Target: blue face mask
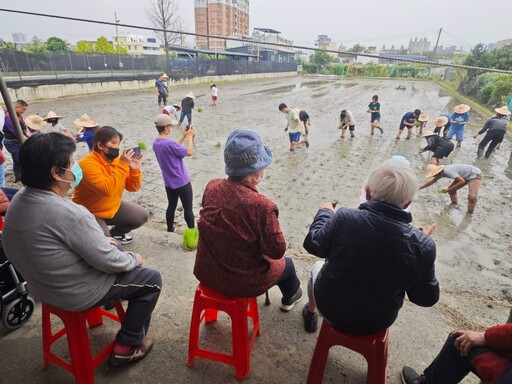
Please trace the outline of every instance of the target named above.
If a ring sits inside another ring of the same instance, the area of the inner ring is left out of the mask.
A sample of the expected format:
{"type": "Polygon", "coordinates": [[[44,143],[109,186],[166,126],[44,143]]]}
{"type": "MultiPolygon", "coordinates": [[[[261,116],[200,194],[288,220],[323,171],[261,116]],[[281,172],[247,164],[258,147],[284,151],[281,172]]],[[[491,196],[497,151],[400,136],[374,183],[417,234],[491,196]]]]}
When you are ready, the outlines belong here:
{"type": "Polygon", "coordinates": [[[72,188],[76,187],[81,181],[83,177],[83,173],[81,168],[79,164],[76,161],[71,169],[65,168],[61,168],[71,172],[74,175],[75,179],[74,181],[61,180],[61,181],[69,183],[72,188]]]}

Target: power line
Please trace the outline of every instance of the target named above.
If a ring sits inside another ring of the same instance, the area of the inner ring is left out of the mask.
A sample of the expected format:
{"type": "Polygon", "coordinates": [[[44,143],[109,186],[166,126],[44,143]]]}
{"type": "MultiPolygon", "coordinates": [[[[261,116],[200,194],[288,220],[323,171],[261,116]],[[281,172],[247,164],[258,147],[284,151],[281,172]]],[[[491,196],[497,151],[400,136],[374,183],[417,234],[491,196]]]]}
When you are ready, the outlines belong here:
{"type": "Polygon", "coordinates": [[[248,41],[241,38],[220,36],[216,35],[195,33],[182,31],[168,30],[159,28],[140,26],[128,24],[80,18],[39,13],[0,8],[0,12],[5,12],[58,19],[114,26],[118,26],[137,29],[181,35],[219,39],[227,41],[235,41],[245,43],[249,42],[255,44],[284,48],[288,49],[293,48],[300,50],[340,54],[357,57],[358,56],[381,59],[387,59],[402,62],[407,62],[417,64],[435,66],[458,68],[469,70],[474,70],[486,72],[491,72],[507,74],[512,74],[512,70],[502,70],[494,68],[487,68],[453,64],[441,64],[431,61],[424,61],[405,58],[401,58],[390,56],[382,56],[371,54],[362,53],[344,52],[337,50],[322,49],[318,48],[296,45],[291,45],[279,43],[265,42],[260,42],[252,40],[248,41]]]}

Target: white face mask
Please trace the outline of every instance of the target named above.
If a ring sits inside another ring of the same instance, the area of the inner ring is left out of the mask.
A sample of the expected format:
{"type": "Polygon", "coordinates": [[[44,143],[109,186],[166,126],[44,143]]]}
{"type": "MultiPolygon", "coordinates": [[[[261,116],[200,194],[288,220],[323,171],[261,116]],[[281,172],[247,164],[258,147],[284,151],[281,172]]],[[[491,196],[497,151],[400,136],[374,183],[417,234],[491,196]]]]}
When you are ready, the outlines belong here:
{"type": "Polygon", "coordinates": [[[253,174],[252,178],[254,185],[258,185],[261,181],[263,178],[263,173],[262,173],[258,176],[254,176],[253,174]]]}

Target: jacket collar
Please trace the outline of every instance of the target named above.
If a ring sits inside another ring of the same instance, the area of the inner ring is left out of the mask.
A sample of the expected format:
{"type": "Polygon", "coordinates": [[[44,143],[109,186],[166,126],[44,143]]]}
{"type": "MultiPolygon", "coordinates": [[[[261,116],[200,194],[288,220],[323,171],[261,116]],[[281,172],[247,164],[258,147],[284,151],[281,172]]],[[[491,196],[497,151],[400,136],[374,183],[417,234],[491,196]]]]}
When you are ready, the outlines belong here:
{"type": "Polygon", "coordinates": [[[245,184],[241,182],[239,182],[230,177],[227,178],[228,182],[234,183],[235,184],[252,190],[256,192],[256,193],[260,193],[259,192],[256,186],[252,186],[245,184]]]}
{"type": "Polygon", "coordinates": [[[359,209],[366,210],[379,214],[382,214],[391,218],[395,220],[403,222],[408,223],[412,222],[412,214],[395,205],[390,204],[382,201],[376,200],[372,200],[365,203],[362,203],[359,207],[359,209]]]}

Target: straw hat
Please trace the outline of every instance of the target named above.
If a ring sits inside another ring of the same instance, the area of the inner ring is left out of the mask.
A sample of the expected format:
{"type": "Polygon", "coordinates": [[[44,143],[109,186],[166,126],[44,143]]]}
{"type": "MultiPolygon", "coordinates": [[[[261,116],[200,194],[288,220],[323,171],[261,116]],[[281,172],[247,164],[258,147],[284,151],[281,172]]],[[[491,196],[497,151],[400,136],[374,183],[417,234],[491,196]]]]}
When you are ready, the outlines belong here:
{"type": "Polygon", "coordinates": [[[33,130],[39,131],[45,127],[46,126],[46,122],[40,116],[36,115],[31,115],[29,116],[28,116],[24,119],[26,126],[33,130]]]}
{"type": "Polygon", "coordinates": [[[178,110],[181,110],[181,106],[180,105],[175,103],[176,104],[172,104],[173,107],[178,110]]]}
{"type": "Polygon", "coordinates": [[[512,113],[508,110],[507,106],[503,106],[503,107],[495,109],[495,112],[501,115],[507,116],[511,114],[512,113]]]}
{"type": "Polygon", "coordinates": [[[427,137],[432,136],[438,135],[437,134],[430,130],[426,130],[424,134],[422,136],[423,138],[427,137]]]}
{"type": "Polygon", "coordinates": [[[193,93],[194,92],[190,92],[184,97],[188,97],[194,99],[196,98],[193,93]]]}
{"type": "Polygon", "coordinates": [[[437,166],[432,164],[428,164],[430,165],[427,165],[427,169],[426,171],[425,178],[429,178],[433,177],[441,172],[445,167],[446,166],[442,165],[437,166]]]}
{"type": "Polygon", "coordinates": [[[447,117],[445,116],[441,116],[437,118],[435,122],[435,127],[439,128],[445,126],[448,122],[449,121],[447,117]]]}
{"type": "Polygon", "coordinates": [[[98,122],[95,121],[90,118],[87,114],[83,114],[80,118],[73,121],[73,123],[77,126],[84,128],[93,128],[98,126],[99,125],[98,122]]]}
{"type": "Polygon", "coordinates": [[[425,122],[429,120],[429,118],[427,114],[420,114],[417,120],[421,122],[425,122]]]}
{"type": "Polygon", "coordinates": [[[465,104],[461,104],[454,107],[454,112],[459,114],[463,114],[469,112],[471,108],[467,105],[465,104]]]}
{"type": "Polygon", "coordinates": [[[45,121],[46,121],[50,119],[62,119],[63,117],[59,115],[58,115],[53,111],[49,111],[47,115],[48,116],[42,119],[45,121]]]}

